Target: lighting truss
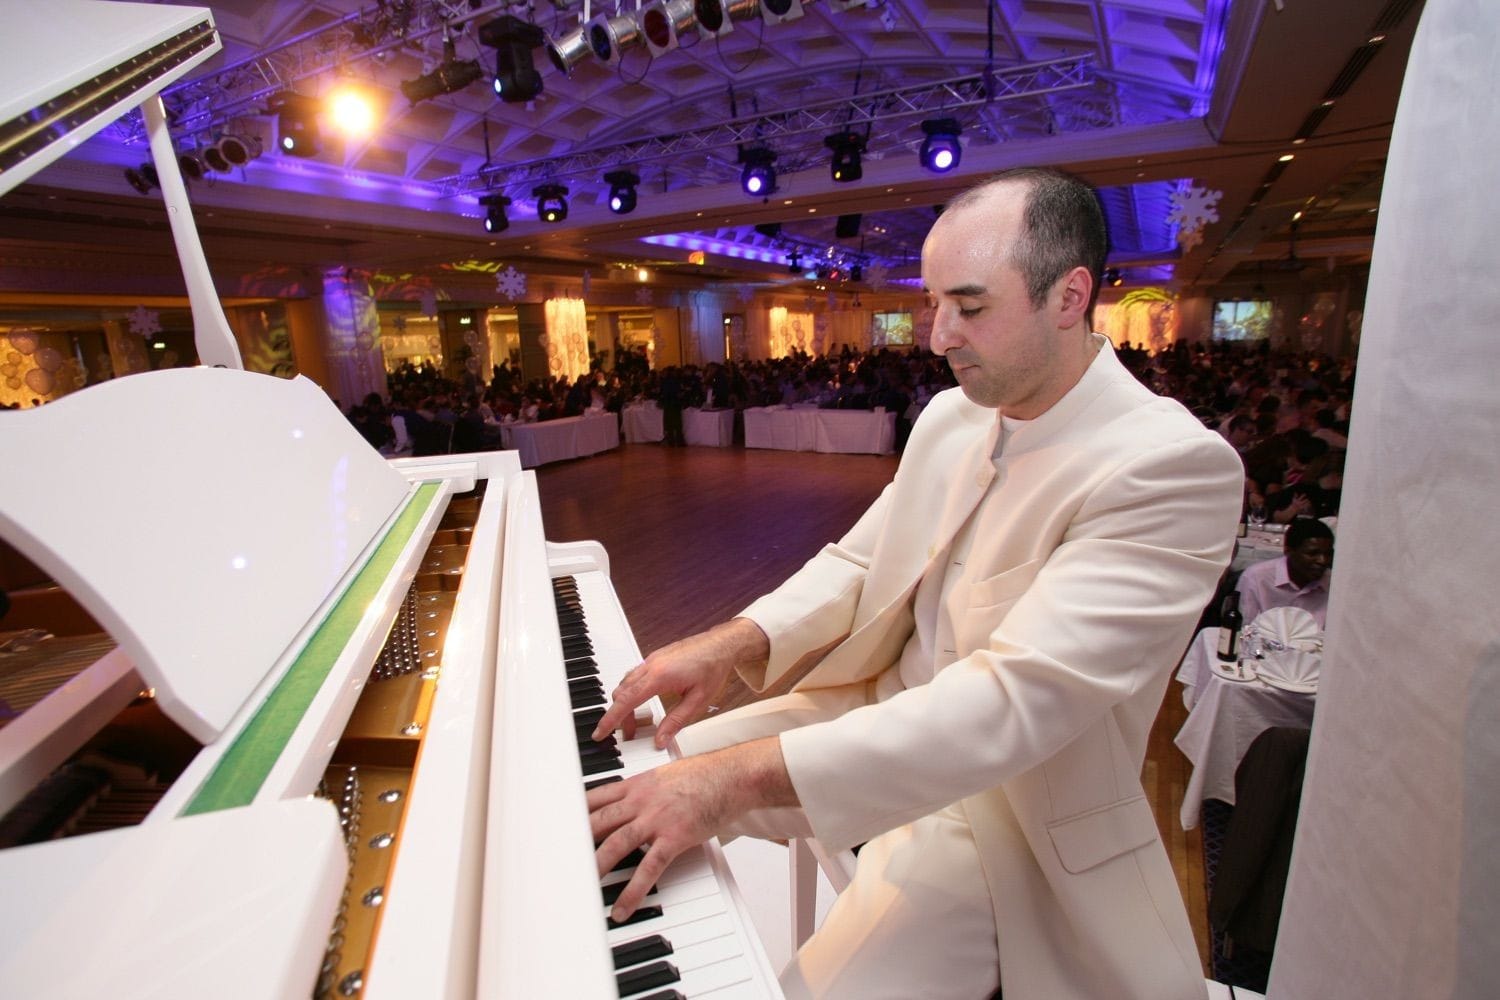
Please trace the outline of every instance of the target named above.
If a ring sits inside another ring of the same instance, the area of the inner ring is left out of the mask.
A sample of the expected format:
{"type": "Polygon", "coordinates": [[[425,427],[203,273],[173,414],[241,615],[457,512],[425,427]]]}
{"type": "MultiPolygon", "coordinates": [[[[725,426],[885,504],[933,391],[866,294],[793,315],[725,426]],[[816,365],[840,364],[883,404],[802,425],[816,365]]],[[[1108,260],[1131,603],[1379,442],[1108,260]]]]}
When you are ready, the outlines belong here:
{"type": "Polygon", "coordinates": [[[449,176],[435,181],[445,196],[466,194],[502,183],[522,184],[545,177],[593,174],[619,163],[637,163],[671,159],[691,153],[742,145],[772,144],[777,137],[819,132],[855,130],[861,126],[903,118],[918,117],[1093,87],[1097,83],[1090,53],[997,71],[957,77],[937,82],[897,88],[819,103],[792,110],[737,118],[674,134],[600,146],[560,156],[493,165],[472,173],[449,176]]]}

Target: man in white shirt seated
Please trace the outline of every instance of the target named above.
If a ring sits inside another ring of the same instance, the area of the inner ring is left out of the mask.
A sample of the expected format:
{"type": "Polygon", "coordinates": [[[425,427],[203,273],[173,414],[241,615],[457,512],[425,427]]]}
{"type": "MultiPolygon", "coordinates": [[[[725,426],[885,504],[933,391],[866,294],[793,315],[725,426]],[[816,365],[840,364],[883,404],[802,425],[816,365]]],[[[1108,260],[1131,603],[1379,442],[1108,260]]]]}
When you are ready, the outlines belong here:
{"type": "Polygon", "coordinates": [[[1305,609],[1313,615],[1320,629],[1325,627],[1328,600],[1327,577],[1333,559],[1334,543],[1333,533],[1327,525],[1312,517],[1299,517],[1291,523],[1284,538],[1284,557],[1254,563],[1241,574],[1236,588],[1240,595],[1239,608],[1246,623],[1252,622],[1263,611],[1271,607],[1291,606],[1305,609]]]}

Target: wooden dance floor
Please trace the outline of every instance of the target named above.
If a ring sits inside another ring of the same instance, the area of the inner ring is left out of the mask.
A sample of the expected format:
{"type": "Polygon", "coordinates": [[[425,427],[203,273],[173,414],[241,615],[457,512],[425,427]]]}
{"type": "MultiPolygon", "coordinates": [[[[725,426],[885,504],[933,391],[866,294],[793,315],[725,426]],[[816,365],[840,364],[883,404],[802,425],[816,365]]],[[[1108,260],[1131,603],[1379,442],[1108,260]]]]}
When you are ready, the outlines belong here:
{"type": "MultiPolygon", "coordinates": [[[[824,544],[840,536],[879,493],[896,469],[896,457],[709,448],[676,448],[637,443],[594,457],[537,469],[546,534],[549,541],[598,540],[610,554],[612,580],[643,654],[734,614],[796,570],[824,544]]],[[[1208,941],[1201,834],[1183,831],[1177,819],[1190,768],[1171,740],[1185,717],[1179,684],[1173,681],[1152,734],[1144,771],[1145,786],[1175,869],[1206,967],[1208,941]]],[[[736,681],[716,701],[723,709],[754,697],[736,681]]]]}

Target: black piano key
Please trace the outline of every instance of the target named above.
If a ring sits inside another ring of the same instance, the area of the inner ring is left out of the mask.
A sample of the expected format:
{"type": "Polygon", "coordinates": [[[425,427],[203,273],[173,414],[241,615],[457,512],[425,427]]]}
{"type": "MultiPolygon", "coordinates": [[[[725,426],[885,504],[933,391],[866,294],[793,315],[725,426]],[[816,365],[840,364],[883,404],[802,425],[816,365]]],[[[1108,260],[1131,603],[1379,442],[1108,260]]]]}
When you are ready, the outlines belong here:
{"type": "Polygon", "coordinates": [[[625,780],[619,775],[610,775],[605,777],[585,782],[584,787],[586,791],[604,785],[625,780]]]}
{"type": "Polygon", "coordinates": [[[584,656],[565,663],[565,675],[569,678],[575,678],[598,675],[597,663],[590,657],[584,656]]]}
{"type": "MultiPolygon", "coordinates": [[[[601,886],[601,892],[605,906],[613,906],[628,884],[629,879],[601,886]]],[[[654,885],[647,891],[647,896],[657,891],[654,885]]]]}
{"type": "Polygon", "coordinates": [[[595,651],[590,640],[586,637],[564,638],[562,644],[565,660],[575,659],[586,656],[592,657],[595,651]]]}
{"type": "Polygon", "coordinates": [[[585,765],[597,762],[610,762],[619,763],[622,759],[620,753],[615,748],[603,748],[601,749],[592,749],[580,753],[580,763],[585,765]]]}
{"type": "Polygon", "coordinates": [[[570,701],[572,709],[581,710],[606,707],[608,703],[603,693],[589,690],[585,690],[574,694],[570,694],[570,701]]]}
{"type": "Polygon", "coordinates": [[[671,989],[651,994],[648,996],[636,997],[632,1000],[690,1000],[684,994],[675,989],[671,989]]]}
{"type": "Polygon", "coordinates": [[[614,966],[618,970],[628,966],[664,957],[673,953],[673,947],[670,941],[660,935],[651,935],[646,937],[621,943],[611,949],[614,966]]]}
{"type": "Polygon", "coordinates": [[[611,872],[618,872],[639,866],[644,860],[645,856],[645,852],[638,848],[625,856],[611,868],[611,872]]]}
{"type": "Polygon", "coordinates": [[[623,770],[623,764],[618,759],[602,758],[593,758],[583,762],[582,774],[586,776],[619,770],[623,770]]]}
{"type": "Polygon", "coordinates": [[[622,998],[680,981],[681,977],[677,969],[671,963],[664,961],[657,961],[641,967],[617,973],[617,987],[622,998]]]}
{"type": "Polygon", "coordinates": [[[606,713],[603,708],[592,708],[573,713],[573,723],[575,731],[586,732],[591,732],[606,713]]]}
{"type": "Polygon", "coordinates": [[[658,918],[663,916],[663,909],[658,906],[640,907],[629,917],[622,921],[617,921],[611,917],[606,918],[607,928],[614,929],[624,926],[628,926],[645,921],[658,918]]]}

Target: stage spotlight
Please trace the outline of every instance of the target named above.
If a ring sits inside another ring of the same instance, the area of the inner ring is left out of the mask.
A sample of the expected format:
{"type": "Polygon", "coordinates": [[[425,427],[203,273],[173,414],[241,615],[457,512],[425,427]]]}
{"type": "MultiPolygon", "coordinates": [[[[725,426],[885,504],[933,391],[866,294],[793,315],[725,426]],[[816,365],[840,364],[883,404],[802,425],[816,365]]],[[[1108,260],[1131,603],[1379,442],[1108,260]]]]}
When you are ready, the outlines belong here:
{"type": "Polygon", "coordinates": [[[554,223],[566,220],[568,213],[568,189],[565,185],[554,183],[547,183],[534,188],[532,194],[537,200],[537,212],[539,220],[550,223],[554,223]]]}
{"type": "Polygon", "coordinates": [[[801,253],[794,251],[788,255],[787,267],[788,273],[796,274],[801,272],[802,266],[801,253]]]}
{"type": "Polygon", "coordinates": [[[841,239],[851,239],[859,235],[862,222],[862,213],[851,213],[838,215],[835,226],[835,237],[841,239]]]}
{"type": "Polygon", "coordinates": [[[831,163],[831,177],[836,182],[844,183],[856,181],[862,178],[862,153],[865,148],[865,139],[852,131],[844,131],[826,137],[823,144],[833,152],[831,163]]]}
{"type": "Polygon", "coordinates": [[[501,233],[509,227],[509,221],[505,210],[511,203],[511,199],[502,194],[494,193],[479,197],[479,204],[487,209],[484,221],[484,229],[490,233],[501,233]]]}
{"type": "Polygon", "coordinates": [[[559,38],[547,38],[545,45],[548,57],[554,66],[564,75],[570,77],[574,67],[591,53],[585,28],[579,28],[559,38]]]}
{"type": "Polygon", "coordinates": [[[444,59],[435,69],[412,80],[400,82],[400,88],[411,105],[463,89],[483,76],[483,71],[477,60],[457,60],[455,44],[450,37],[444,40],[444,59]]]}
{"type": "Polygon", "coordinates": [[[649,50],[653,56],[660,56],[677,47],[681,34],[691,30],[696,22],[696,17],[693,0],[653,0],[640,11],[639,20],[649,50]]]}
{"type": "Polygon", "coordinates": [[[640,180],[638,175],[628,170],[616,170],[605,174],[602,180],[611,185],[609,200],[609,209],[616,214],[627,214],[634,210],[637,204],[637,186],[640,180]]]}
{"type": "Polygon", "coordinates": [[[205,173],[206,168],[203,162],[195,152],[184,152],[178,155],[179,171],[186,181],[201,180],[205,173]]]}
{"type": "Polygon", "coordinates": [[[229,173],[233,169],[217,142],[205,148],[201,155],[204,166],[209,170],[215,173],[229,173]]]}
{"type": "Polygon", "coordinates": [[[863,281],[863,266],[859,264],[855,264],[850,268],[848,276],[849,280],[856,283],[863,281]]]}
{"type": "Polygon", "coordinates": [[[804,13],[802,0],[761,0],[760,7],[761,15],[765,23],[773,25],[800,18],[804,13]]]}
{"type": "Polygon", "coordinates": [[[311,99],[289,91],[271,99],[271,108],[278,116],[278,141],[283,152],[297,157],[313,157],[319,152],[320,138],[316,116],[317,106],[311,99]]]}
{"type": "Polygon", "coordinates": [[[776,152],[764,147],[755,147],[741,151],[738,161],[744,164],[741,179],[742,187],[746,194],[756,197],[766,196],[776,191],[776,173],[773,165],[776,158],[776,152]]]}
{"type": "Polygon", "coordinates": [[[610,16],[602,13],[589,21],[587,33],[590,47],[599,60],[609,66],[617,66],[625,50],[645,45],[644,37],[636,20],[628,15],[610,16]]]}
{"type": "Polygon", "coordinates": [[[128,183],[139,193],[143,195],[151,194],[152,189],[160,186],[158,174],[154,165],[149,162],[143,162],[139,167],[125,170],[124,175],[128,183]]]}
{"type": "Polygon", "coordinates": [[[543,81],[533,62],[532,50],[545,42],[544,32],[537,26],[507,14],[498,17],[480,26],[478,30],[479,42],[496,50],[496,73],[493,86],[495,94],[505,103],[522,103],[532,100],[543,91],[543,81]]]}
{"type": "Polygon", "coordinates": [[[733,30],[733,22],[754,19],[759,12],[761,0],[695,0],[694,6],[696,18],[700,34],[706,38],[726,34],[733,30]]]}
{"type": "Polygon", "coordinates": [[[926,136],[921,146],[919,156],[922,166],[932,172],[945,173],[955,169],[959,164],[961,157],[961,145],[959,139],[963,128],[955,119],[949,118],[923,120],[921,127],[926,136]]]}
{"type": "Polygon", "coordinates": [[[242,167],[260,155],[261,149],[259,140],[253,137],[245,138],[227,134],[219,140],[213,148],[230,169],[242,167]]]}
{"type": "Polygon", "coordinates": [[[345,83],[338,86],[325,100],[330,122],[335,129],[350,137],[357,138],[368,136],[373,132],[376,122],[375,109],[365,91],[352,83],[345,83]]]}

